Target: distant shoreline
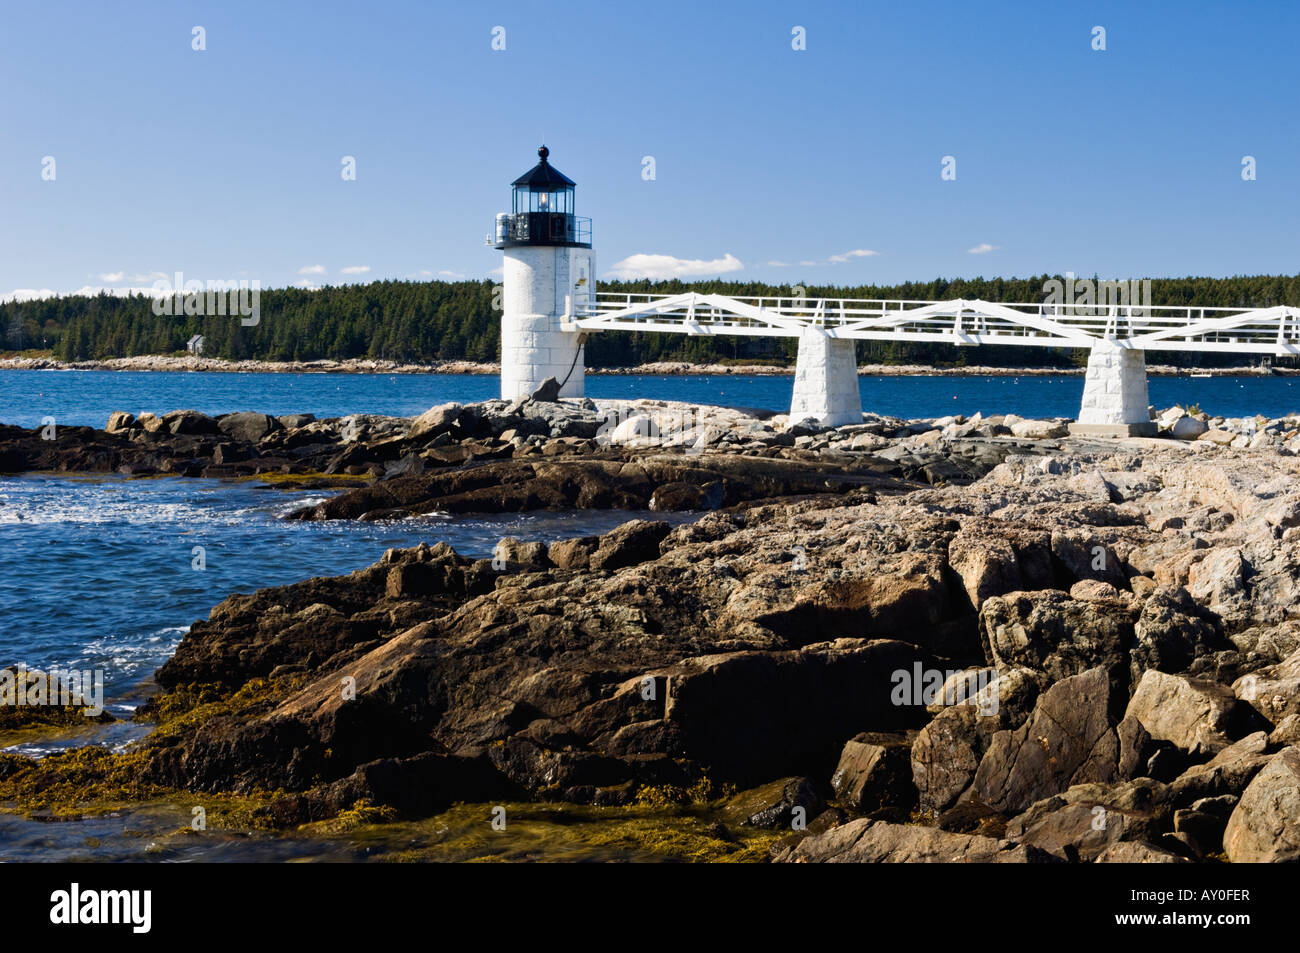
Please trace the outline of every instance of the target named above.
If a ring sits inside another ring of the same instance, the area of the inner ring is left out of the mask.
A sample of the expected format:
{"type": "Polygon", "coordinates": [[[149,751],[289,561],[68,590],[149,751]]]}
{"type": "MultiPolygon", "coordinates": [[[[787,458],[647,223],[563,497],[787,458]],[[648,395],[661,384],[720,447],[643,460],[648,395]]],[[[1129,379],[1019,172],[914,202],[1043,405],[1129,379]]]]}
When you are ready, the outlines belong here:
{"type": "MultiPolygon", "coordinates": [[[[498,375],[499,364],[464,361],[449,361],[420,364],[389,361],[365,360],[285,362],[166,356],[138,356],[125,358],[64,362],[49,358],[0,357],[0,370],[94,370],[150,372],[380,374],[412,374],[498,375]]],[[[793,376],[794,367],[765,364],[741,365],[693,364],[682,362],[658,362],[633,367],[587,368],[588,375],[636,376],[793,376]]],[[[1002,367],[977,366],[939,367],[924,365],[874,365],[860,365],[858,375],[891,377],[922,376],[979,377],[1083,376],[1084,368],[1002,367]]],[[[1300,374],[1300,368],[1276,368],[1242,367],[1206,369],[1154,365],[1148,366],[1148,376],[1263,376],[1300,374]]]]}

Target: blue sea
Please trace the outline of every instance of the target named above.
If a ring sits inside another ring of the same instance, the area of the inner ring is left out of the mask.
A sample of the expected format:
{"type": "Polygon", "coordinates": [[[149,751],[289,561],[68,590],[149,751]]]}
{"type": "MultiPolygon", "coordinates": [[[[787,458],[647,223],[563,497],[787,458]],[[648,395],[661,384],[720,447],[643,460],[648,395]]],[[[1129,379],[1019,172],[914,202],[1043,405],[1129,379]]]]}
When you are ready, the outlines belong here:
{"type": "MultiPolygon", "coordinates": [[[[447,401],[472,402],[499,396],[499,378],[485,375],[407,375],[69,371],[0,371],[0,422],[34,427],[49,415],[60,425],[103,426],[112,410],[162,413],[176,409],[194,409],[211,414],[250,410],[273,414],[309,412],[323,418],[365,413],[410,416],[447,401]]],[[[974,413],[1074,417],[1078,412],[1083,388],[1082,376],[899,377],[869,376],[859,379],[864,410],[908,418],[974,413]]],[[[785,412],[789,409],[793,382],[791,376],[649,376],[587,375],[586,393],[596,399],[656,398],[785,412]]],[[[1196,404],[1210,414],[1278,416],[1300,410],[1300,378],[1253,377],[1152,377],[1149,382],[1150,400],[1156,407],[1196,404]]]]}

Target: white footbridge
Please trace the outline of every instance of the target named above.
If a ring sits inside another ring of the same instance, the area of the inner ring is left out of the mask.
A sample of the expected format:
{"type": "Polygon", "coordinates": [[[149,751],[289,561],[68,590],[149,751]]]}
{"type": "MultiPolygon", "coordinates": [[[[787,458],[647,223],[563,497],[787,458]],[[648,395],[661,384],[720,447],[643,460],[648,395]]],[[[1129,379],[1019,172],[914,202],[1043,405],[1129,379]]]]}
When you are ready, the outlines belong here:
{"type": "Polygon", "coordinates": [[[942,343],[958,346],[999,345],[1090,348],[1082,407],[1075,430],[1094,434],[1140,434],[1154,431],[1149,415],[1144,352],[1152,351],[1260,353],[1274,355],[1300,355],[1300,309],[1285,307],[1257,308],[1209,308],[1124,305],[995,303],[981,300],[920,301],[823,298],[740,298],[694,293],[659,295],[598,292],[579,299],[567,298],[557,331],[583,335],[608,329],[682,334],[794,337],[799,341],[790,420],[812,417],[829,427],[862,420],[854,340],[942,343]]]}
{"type": "Polygon", "coordinates": [[[501,342],[502,396],[508,400],[531,394],[552,377],[559,383],[562,398],[584,395],[584,341],[588,335],[606,330],[798,338],[798,349],[790,420],[812,418],[829,427],[862,421],[855,340],[918,342],[971,346],[989,344],[1090,349],[1081,411],[1074,430],[1101,435],[1139,435],[1156,430],[1149,417],[1145,351],[1300,354],[1300,309],[1171,307],[1131,304],[1123,293],[1106,295],[1106,303],[996,303],[980,300],[921,301],[826,298],[741,298],[695,293],[668,295],[597,292],[590,220],[575,215],[575,183],[549,164],[549,149],[540,147],[538,164],[512,183],[512,211],[498,213],[486,243],[504,252],[501,342]]]}

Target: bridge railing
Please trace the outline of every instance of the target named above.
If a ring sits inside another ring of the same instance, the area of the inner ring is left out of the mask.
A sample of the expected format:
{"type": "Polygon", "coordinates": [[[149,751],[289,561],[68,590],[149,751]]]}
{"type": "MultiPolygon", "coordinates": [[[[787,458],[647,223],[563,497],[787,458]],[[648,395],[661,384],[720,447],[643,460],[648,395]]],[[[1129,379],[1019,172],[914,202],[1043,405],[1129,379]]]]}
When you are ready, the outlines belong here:
{"type": "Polygon", "coordinates": [[[736,297],[599,292],[576,307],[575,320],[611,318],[620,328],[686,332],[793,335],[808,323],[839,331],[846,336],[881,339],[952,340],[968,343],[991,343],[994,338],[1008,343],[1079,344],[1078,337],[1146,338],[1141,346],[1151,349],[1180,350],[1191,344],[1202,350],[1266,349],[1288,351],[1300,347],[1300,310],[1289,316],[1272,309],[1137,305],[1110,303],[1012,303],[952,300],[806,298],[802,297],[736,297]]]}

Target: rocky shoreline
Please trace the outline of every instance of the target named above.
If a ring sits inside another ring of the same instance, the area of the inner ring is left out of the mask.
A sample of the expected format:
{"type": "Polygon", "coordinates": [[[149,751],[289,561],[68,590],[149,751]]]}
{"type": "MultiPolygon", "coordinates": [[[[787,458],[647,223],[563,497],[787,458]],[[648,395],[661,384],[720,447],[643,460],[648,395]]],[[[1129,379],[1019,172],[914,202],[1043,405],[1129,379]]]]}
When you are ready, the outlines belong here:
{"type": "MultiPolygon", "coordinates": [[[[65,362],[46,357],[0,357],[0,370],[83,370],[242,373],[404,374],[444,374],[499,375],[500,364],[487,362],[449,361],[420,364],[385,360],[241,361],[174,355],[144,355],[131,357],[65,362]]],[[[657,362],[630,367],[590,367],[585,372],[591,375],[642,376],[793,376],[794,365],[750,364],[694,364],[683,362],[657,362]]],[[[858,366],[859,376],[943,376],[968,377],[1083,376],[1084,368],[961,366],[900,365],[870,364],[858,366]]],[[[1300,373],[1296,368],[1248,366],[1208,369],[1178,367],[1170,365],[1150,365],[1147,370],[1152,376],[1185,376],[1196,373],[1218,376],[1264,376],[1300,373]]]]}
{"type": "Polygon", "coordinates": [[[865,415],[862,424],[835,430],[745,412],[644,401],[616,407],[536,398],[438,407],[419,417],[315,419],[177,412],[139,419],[115,412],[106,430],[0,431],[0,470],[66,469],[221,476],[349,477],[362,484],[294,518],[349,519],[582,507],[698,511],[694,523],[631,521],[604,535],[529,544],[505,538],[491,559],[469,559],[442,543],[394,551],[356,573],[230,596],[195,624],[156,677],[163,692],[140,714],[157,727],[130,755],[56,755],[37,763],[0,756],[0,798],[33,808],[74,769],[88,800],[105,785],[120,796],[125,770],[142,790],[256,798],[255,822],[286,829],[345,816],[425,818],[459,803],[558,802],[613,809],[724,798],[726,816],[710,829],[720,844],[752,829],[771,832],[769,859],[784,862],[1151,862],[1300,861],[1300,418],[1223,420],[1173,410],[1157,415],[1163,438],[1104,441],[1066,436],[1064,421],[1003,417],[906,421],[865,415]]]}

